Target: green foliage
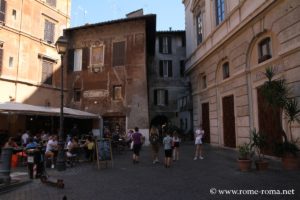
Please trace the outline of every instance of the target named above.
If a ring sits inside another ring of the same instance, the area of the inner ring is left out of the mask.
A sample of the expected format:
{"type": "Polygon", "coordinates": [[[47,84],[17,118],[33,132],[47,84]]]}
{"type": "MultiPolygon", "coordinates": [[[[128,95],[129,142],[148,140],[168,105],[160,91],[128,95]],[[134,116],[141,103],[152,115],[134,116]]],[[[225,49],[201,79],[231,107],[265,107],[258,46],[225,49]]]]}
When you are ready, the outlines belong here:
{"type": "Polygon", "coordinates": [[[247,160],[251,159],[252,155],[253,155],[253,151],[252,151],[250,143],[247,144],[247,143],[242,144],[244,145],[238,146],[239,157],[237,157],[241,160],[247,160]]]}
{"type": "Polygon", "coordinates": [[[289,153],[295,155],[293,156],[297,156],[297,151],[298,153],[299,149],[296,144],[297,143],[293,142],[286,141],[282,143],[276,145],[275,154],[279,156],[284,156],[282,155],[287,154],[289,153]]]}
{"type": "Polygon", "coordinates": [[[251,130],[251,148],[254,148],[258,156],[259,161],[264,159],[264,154],[262,152],[263,148],[266,147],[267,143],[266,139],[266,135],[258,131],[254,128],[255,129],[251,130]]]}
{"type": "Polygon", "coordinates": [[[284,109],[285,114],[288,118],[288,122],[290,123],[297,122],[295,121],[300,122],[300,110],[298,102],[295,98],[290,98],[292,99],[288,99],[286,102],[284,109]]]}

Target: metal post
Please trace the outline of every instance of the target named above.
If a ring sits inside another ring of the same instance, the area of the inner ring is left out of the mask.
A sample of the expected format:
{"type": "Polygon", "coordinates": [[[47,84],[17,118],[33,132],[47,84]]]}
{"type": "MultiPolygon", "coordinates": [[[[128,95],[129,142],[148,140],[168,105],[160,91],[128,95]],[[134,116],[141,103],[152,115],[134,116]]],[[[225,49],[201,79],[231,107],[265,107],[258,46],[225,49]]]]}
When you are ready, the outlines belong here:
{"type": "Polygon", "coordinates": [[[63,54],[61,54],[61,86],[60,90],[61,94],[60,111],[60,125],[59,134],[58,149],[58,153],[56,167],[58,171],[62,171],[66,169],[65,159],[64,144],[64,121],[63,123],[64,117],[63,107],[64,101],[64,90],[63,92],[64,85],[63,76],[64,72],[63,59],[63,54]]]}
{"type": "Polygon", "coordinates": [[[11,159],[13,151],[13,148],[2,148],[1,156],[0,171],[0,184],[2,183],[6,184],[10,183],[11,179],[10,175],[11,167],[11,159]]]}

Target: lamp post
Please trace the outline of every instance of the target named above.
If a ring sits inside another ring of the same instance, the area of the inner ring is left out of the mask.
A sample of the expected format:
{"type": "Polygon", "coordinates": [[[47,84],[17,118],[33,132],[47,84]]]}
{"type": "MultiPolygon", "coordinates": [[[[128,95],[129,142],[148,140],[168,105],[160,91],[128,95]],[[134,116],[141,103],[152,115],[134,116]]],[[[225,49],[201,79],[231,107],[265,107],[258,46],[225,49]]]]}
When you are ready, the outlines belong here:
{"type": "Polygon", "coordinates": [[[57,159],[56,168],[58,171],[62,171],[66,169],[65,161],[64,142],[64,126],[63,122],[64,118],[63,106],[64,102],[64,80],[63,74],[64,74],[63,60],[65,52],[66,54],[68,43],[67,39],[63,36],[60,36],[56,42],[55,44],[58,54],[62,55],[61,56],[61,80],[60,95],[61,99],[60,104],[60,126],[59,131],[58,150],[58,154],[57,159]]]}

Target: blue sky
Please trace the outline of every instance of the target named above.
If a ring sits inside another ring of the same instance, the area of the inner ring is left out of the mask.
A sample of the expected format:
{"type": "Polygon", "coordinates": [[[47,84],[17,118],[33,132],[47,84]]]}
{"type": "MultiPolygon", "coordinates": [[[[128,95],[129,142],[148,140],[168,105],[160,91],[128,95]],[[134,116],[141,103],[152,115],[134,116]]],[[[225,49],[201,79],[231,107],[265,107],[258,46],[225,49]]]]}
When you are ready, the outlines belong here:
{"type": "Polygon", "coordinates": [[[169,30],[169,27],[172,27],[172,30],[184,30],[184,7],[181,0],[72,0],[71,21],[71,27],[78,26],[88,23],[95,23],[107,21],[121,18],[125,18],[126,14],[138,9],[143,8],[144,10],[144,14],[157,14],[157,30],[169,30]]]}

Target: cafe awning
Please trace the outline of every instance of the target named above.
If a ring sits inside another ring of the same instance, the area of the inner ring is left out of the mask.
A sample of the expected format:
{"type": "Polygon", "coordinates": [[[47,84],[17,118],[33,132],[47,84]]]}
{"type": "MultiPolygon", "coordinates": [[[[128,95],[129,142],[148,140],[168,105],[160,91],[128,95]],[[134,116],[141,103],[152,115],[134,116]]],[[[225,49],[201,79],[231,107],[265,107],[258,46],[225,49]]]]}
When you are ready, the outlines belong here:
{"type": "MultiPolygon", "coordinates": [[[[0,113],[10,113],[28,115],[34,115],[53,116],[60,116],[60,108],[53,107],[39,106],[32,105],[15,102],[3,102],[5,103],[0,103],[0,113]]],[[[63,108],[64,112],[64,117],[77,118],[87,119],[90,118],[99,118],[99,115],[75,109],[65,107],[63,108]]]]}

